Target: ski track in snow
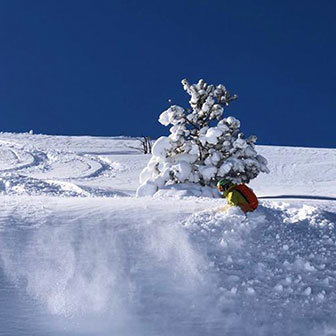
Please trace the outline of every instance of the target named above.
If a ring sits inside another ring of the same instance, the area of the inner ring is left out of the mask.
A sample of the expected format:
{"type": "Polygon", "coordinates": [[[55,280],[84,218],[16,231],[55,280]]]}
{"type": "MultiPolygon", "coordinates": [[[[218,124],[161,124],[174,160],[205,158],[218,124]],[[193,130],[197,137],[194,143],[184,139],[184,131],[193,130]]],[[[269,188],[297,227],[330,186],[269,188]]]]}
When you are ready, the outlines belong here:
{"type": "MultiPolygon", "coordinates": [[[[117,174],[126,170],[125,166],[112,160],[113,156],[126,155],[121,151],[104,151],[100,152],[84,151],[77,152],[68,151],[67,144],[61,145],[62,150],[59,150],[57,145],[51,148],[45,149],[28,142],[23,142],[8,140],[0,140],[0,190],[5,194],[35,195],[72,196],[102,196],[106,197],[127,196],[130,194],[116,190],[103,190],[105,188],[93,187],[85,183],[100,177],[111,178],[116,177],[117,174]]],[[[129,154],[137,154],[133,151],[129,151],[129,154]]]]}
{"type": "Polygon", "coordinates": [[[0,172],[8,172],[18,170],[39,164],[36,156],[29,152],[22,149],[22,146],[18,146],[14,143],[9,142],[0,140],[0,172]]]}
{"type": "Polygon", "coordinates": [[[140,173],[150,157],[129,150],[136,144],[131,138],[60,137],[52,136],[2,133],[0,137],[0,273],[0,335],[179,335],[336,335],[336,329],[336,230],[336,175],[335,168],[336,150],[261,146],[262,155],[270,159],[271,174],[258,177],[252,184],[257,194],[262,195],[260,208],[246,217],[237,209],[230,209],[229,215],[218,210],[224,205],[221,199],[197,198],[133,198],[140,173]]]}

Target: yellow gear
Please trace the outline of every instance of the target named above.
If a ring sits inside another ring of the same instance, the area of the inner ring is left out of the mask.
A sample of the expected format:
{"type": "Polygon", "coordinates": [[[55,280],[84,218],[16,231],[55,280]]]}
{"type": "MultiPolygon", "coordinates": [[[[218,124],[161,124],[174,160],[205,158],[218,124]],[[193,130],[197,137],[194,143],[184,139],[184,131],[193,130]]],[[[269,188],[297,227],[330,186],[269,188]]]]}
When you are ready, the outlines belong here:
{"type": "MultiPolygon", "coordinates": [[[[223,196],[224,197],[226,198],[229,206],[236,206],[240,207],[245,213],[250,206],[248,202],[241,194],[241,193],[234,189],[235,187],[235,185],[234,185],[228,189],[229,190],[224,191],[223,196]]],[[[225,213],[227,210],[226,208],[226,210],[225,213]]]]}

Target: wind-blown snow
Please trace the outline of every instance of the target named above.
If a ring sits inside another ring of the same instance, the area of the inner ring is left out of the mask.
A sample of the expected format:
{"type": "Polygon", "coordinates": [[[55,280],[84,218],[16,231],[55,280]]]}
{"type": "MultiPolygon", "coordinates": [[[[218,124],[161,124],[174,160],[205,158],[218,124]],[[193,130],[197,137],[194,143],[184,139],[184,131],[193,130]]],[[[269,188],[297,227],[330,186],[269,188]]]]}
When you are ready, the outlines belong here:
{"type": "Polygon", "coordinates": [[[169,186],[154,198],[134,198],[139,175],[151,157],[132,150],[136,142],[129,138],[60,137],[39,135],[2,133],[0,140],[0,335],[333,335],[336,331],[336,265],[336,213],[335,209],[336,193],[336,149],[320,149],[259,146],[258,151],[269,160],[270,174],[258,177],[251,185],[259,196],[275,198],[261,199],[259,210],[246,216],[238,209],[230,209],[228,214],[218,210],[226,204],[222,199],[210,198],[215,195],[214,190],[190,190],[190,186],[169,186]],[[197,192],[202,196],[207,192],[208,197],[189,197],[197,192]]]}

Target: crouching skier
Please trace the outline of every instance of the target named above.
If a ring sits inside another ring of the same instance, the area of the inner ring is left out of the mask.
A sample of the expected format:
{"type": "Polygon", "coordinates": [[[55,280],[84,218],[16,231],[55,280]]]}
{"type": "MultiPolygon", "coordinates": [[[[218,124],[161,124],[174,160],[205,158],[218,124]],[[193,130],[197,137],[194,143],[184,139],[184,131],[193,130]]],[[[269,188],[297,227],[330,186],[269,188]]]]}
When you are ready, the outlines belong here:
{"type": "Polygon", "coordinates": [[[224,196],[227,200],[228,204],[229,205],[219,210],[227,212],[229,208],[233,206],[237,206],[241,208],[241,210],[245,213],[254,211],[258,206],[258,201],[257,197],[252,190],[244,184],[235,185],[231,180],[225,179],[221,179],[217,184],[217,188],[222,195],[223,198],[224,196]]]}

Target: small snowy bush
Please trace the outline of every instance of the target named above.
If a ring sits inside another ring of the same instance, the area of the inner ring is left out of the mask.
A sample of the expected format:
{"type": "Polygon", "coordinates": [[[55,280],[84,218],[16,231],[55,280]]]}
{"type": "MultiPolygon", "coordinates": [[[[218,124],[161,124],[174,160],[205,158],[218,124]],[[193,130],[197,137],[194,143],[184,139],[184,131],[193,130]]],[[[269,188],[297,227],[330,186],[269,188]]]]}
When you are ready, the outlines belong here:
{"type": "Polygon", "coordinates": [[[165,126],[172,125],[170,129],[170,135],[161,137],[154,144],[152,150],[152,157],[147,166],[140,175],[140,186],[137,191],[138,196],[152,195],[167,185],[183,183],[195,183],[204,186],[215,186],[218,179],[227,178],[236,183],[247,183],[261,172],[268,172],[266,159],[257,153],[255,149],[256,136],[251,136],[245,140],[244,134],[239,131],[240,121],[231,116],[224,118],[223,113],[226,106],[238,96],[231,96],[223,85],[216,86],[207,84],[202,79],[196,84],[190,85],[185,78],[182,82],[184,90],[191,96],[190,101],[191,109],[185,109],[176,105],[172,105],[160,115],[159,122],[165,126]]]}

